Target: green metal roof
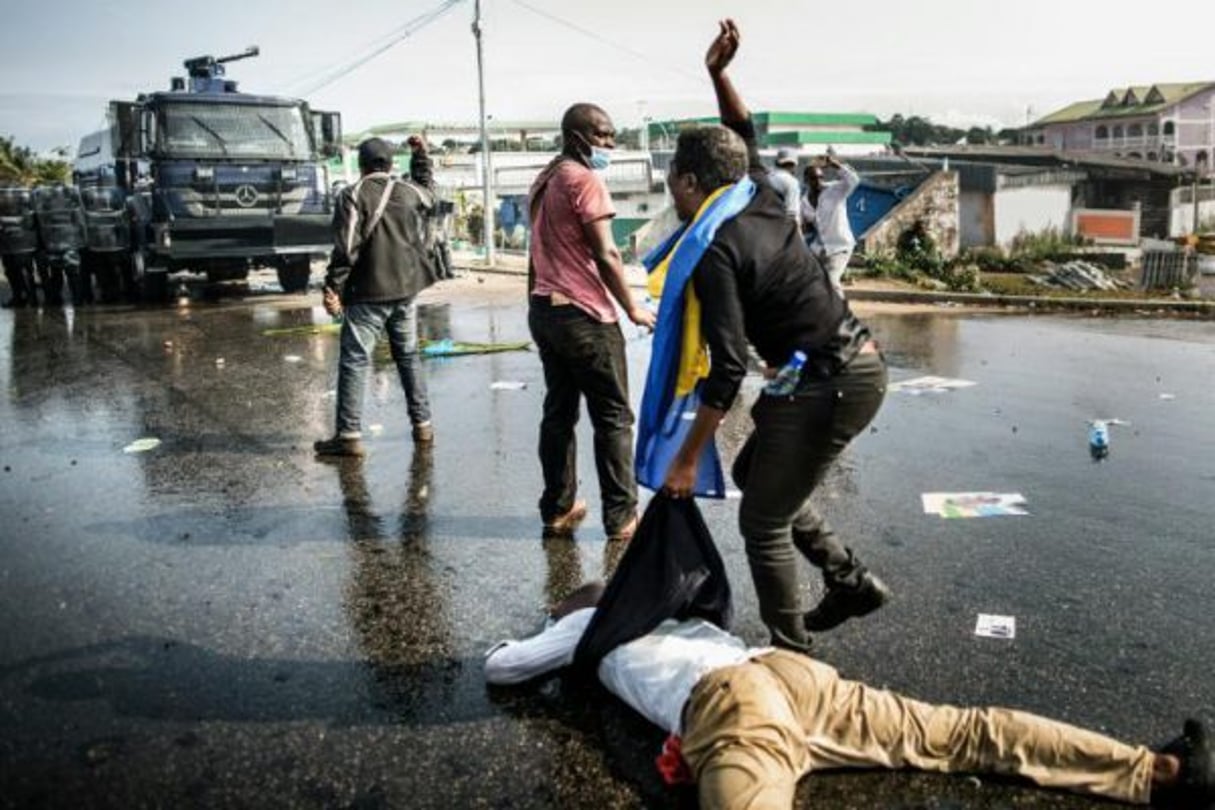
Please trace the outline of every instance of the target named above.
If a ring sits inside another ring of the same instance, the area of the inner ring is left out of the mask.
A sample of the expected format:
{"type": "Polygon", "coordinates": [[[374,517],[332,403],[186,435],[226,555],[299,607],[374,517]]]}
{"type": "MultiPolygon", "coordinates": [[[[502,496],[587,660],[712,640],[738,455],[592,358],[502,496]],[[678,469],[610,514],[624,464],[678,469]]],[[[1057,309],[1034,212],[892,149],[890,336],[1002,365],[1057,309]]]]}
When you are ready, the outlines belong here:
{"type": "Polygon", "coordinates": [[[1125,87],[1112,89],[1103,99],[1089,100],[1074,103],[1036,121],[1032,126],[1036,127],[1053,124],[1148,115],[1154,114],[1178,103],[1195,94],[1215,86],[1213,82],[1192,82],[1125,87]]]}
{"type": "Polygon", "coordinates": [[[877,132],[855,131],[821,131],[797,131],[770,133],[761,139],[765,145],[816,144],[890,144],[892,139],[892,133],[883,131],[877,132]]]}
{"type": "Polygon", "coordinates": [[[873,125],[878,123],[877,117],[871,114],[859,113],[806,113],[784,112],[761,112],[753,115],[756,125],[760,127],[778,125],[831,126],[843,125],[858,126],[873,125]]]}

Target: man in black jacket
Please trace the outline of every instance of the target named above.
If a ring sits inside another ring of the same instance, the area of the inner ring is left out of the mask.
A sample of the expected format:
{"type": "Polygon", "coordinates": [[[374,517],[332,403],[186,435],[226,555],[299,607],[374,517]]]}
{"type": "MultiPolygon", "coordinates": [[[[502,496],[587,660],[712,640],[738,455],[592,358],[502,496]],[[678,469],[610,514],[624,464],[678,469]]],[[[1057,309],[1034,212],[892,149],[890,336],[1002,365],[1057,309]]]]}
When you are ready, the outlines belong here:
{"type": "Polygon", "coordinates": [[[362,457],[361,426],[362,404],[371,357],[380,334],[386,330],[406,399],[415,443],[433,442],[430,408],[418,350],[415,295],[436,281],[433,257],[433,226],[434,198],[428,187],[430,161],[420,140],[411,139],[413,165],[409,182],[391,177],[393,149],[384,139],[372,138],[359,145],[360,181],[343,190],[334,214],[335,243],[323,288],[325,310],[331,315],[344,315],[341,337],[335,436],[313,444],[317,455],[362,457]]]}
{"type": "Polygon", "coordinates": [[[870,423],[883,401],[886,379],[885,365],[868,330],[833,289],[826,273],[806,247],[760,163],[752,120],[725,71],[738,49],[738,29],[727,21],[705,57],[717,96],[723,127],[707,127],[681,132],[667,180],[680,219],[690,220],[714,191],[750,176],[757,190],[744,211],[720,227],[693,273],[692,283],[701,304],[701,329],[709,348],[711,369],[700,390],[700,407],[687,437],[667,472],[664,489],[677,497],[692,493],[701,452],[735,399],[746,371],[749,342],[770,368],[782,368],[798,350],[807,358],[791,395],[761,395],[751,412],[756,426],[734,463],[733,477],[743,493],[738,517],[762,615],[774,645],[802,652],[809,647],[808,632],[825,631],[850,618],[874,611],[888,599],[888,590],[836,536],[811,503],[811,495],[843,448],[870,423]],[[796,549],[821,571],[827,592],[817,606],[804,614],[800,603],[796,549]]]}

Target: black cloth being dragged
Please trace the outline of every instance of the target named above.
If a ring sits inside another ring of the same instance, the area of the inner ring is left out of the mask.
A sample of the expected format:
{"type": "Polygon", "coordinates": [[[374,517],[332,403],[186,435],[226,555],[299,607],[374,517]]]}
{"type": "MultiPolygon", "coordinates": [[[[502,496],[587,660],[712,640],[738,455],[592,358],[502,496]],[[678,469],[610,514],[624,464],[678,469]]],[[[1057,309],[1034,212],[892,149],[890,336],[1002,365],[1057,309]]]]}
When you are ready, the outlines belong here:
{"type": "Polygon", "coordinates": [[[607,586],[592,620],[583,635],[575,652],[574,668],[593,673],[600,660],[615,647],[634,640],[650,632],[666,619],[702,618],[728,631],[733,615],[731,591],[722,560],[700,512],[693,499],[673,499],[659,493],[650,501],[634,537],[607,586]]]}

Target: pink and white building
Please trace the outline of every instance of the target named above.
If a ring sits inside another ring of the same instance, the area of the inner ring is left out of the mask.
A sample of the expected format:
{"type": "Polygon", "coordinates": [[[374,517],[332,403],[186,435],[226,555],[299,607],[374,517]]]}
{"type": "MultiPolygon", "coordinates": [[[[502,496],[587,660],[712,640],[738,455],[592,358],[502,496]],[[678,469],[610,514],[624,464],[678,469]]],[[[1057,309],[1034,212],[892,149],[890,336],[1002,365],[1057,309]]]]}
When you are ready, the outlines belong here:
{"type": "Polygon", "coordinates": [[[1210,171],[1215,149],[1215,81],[1127,87],[1112,90],[1102,99],[1074,103],[1031,124],[1024,132],[1023,143],[1065,152],[1101,153],[1110,156],[1155,161],[1210,171]]]}

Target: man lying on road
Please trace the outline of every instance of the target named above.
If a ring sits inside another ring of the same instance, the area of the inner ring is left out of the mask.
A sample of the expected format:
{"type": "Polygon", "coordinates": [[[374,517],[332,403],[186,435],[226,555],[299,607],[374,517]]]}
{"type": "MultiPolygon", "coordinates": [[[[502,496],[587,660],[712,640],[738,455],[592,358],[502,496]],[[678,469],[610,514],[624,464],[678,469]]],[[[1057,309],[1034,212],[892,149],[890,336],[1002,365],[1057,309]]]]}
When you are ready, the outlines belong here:
{"type": "MultiPolygon", "coordinates": [[[[754,648],[704,619],[666,620],[648,634],[612,649],[598,664],[597,675],[606,688],[652,722],[681,737],[681,755],[697,785],[701,808],[791,808],[798,779],[817,770],[849,768],[909,768],[947,773],[988,773],[1022,776],[1039,785],[1155,807],[1208,808],[1215,806],[1215,761],[1204,723],[1187,719],[1182,735],[1157,752],[1043,717],[1004,708],[965,708],[929,704],[839,677],[835,669],[804,654],[770,648],[754,648]]],[[[602,583],[582,587],[553,610],[556,622],[531,639],[502,641],[488,652],[485,663],[486,680],[492,684],[517,684],[571,664],[580,639],[595,614],[602,583]]]]}

